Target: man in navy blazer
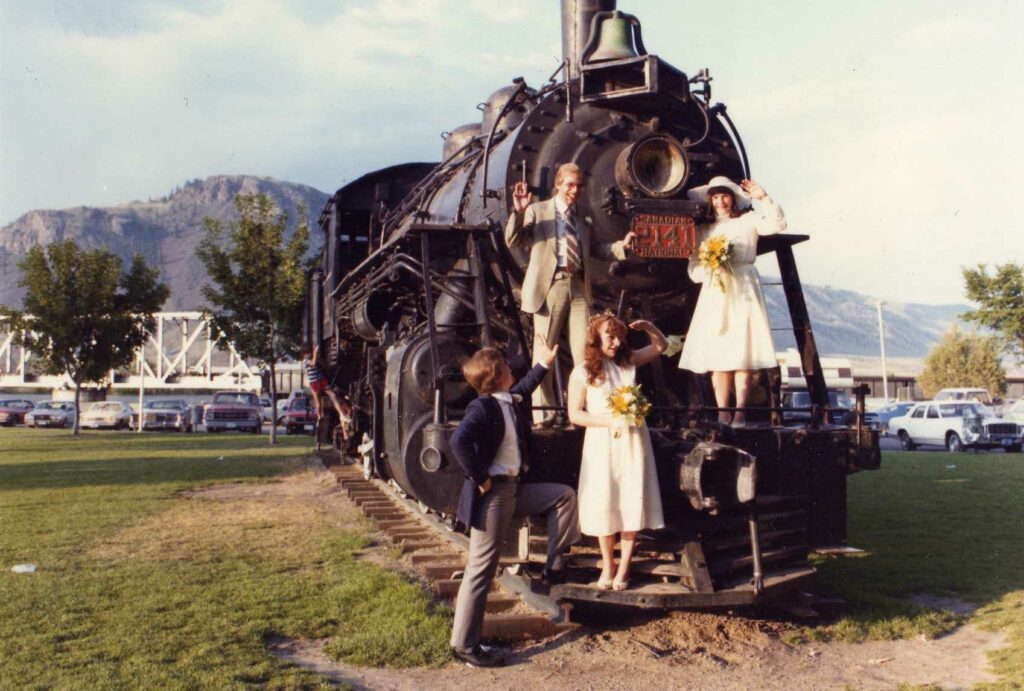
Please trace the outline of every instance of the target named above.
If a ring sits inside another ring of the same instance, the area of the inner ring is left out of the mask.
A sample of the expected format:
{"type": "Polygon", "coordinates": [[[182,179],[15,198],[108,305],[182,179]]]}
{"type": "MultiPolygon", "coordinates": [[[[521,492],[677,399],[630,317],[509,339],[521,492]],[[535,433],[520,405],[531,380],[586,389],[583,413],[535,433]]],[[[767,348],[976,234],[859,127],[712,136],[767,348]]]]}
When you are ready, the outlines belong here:
{"type": "Polygon", "coordinates": [[[504,661],[487,653],[479,645],[487,593],[496,572],[501,540],[515,516],[547,515],[548,547],[544,575],[553,582],[561,578],[561,554],[579,539],[576,493],[570,486],[554,483],[519,483],[529,463],[529,424],[521,403],[544,379],[557,351],[539,343],[540,352],[535,354],[538,364],[515,384],[509,365],[495,348],[482,348],[463,365],[463,374],[479,395],[468,406],[464,417],[450,438],[449,447],[466,475],[457,510],[457,520],[470,529],[470,547],[467,563],[456,601],[451,644],[454,657],[473,666],[499,666],[504,661]]]}

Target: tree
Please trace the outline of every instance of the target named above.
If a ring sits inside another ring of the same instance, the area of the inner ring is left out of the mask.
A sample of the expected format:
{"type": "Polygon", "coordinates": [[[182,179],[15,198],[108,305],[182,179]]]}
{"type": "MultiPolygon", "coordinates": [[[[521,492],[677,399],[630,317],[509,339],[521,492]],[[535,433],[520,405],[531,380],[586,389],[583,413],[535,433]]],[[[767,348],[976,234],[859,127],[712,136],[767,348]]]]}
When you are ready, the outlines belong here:
{"type": "Polygon", "coordinates": [[[75,384],[75,421],[72,434],[78,434],[80,394],[83,383],[101,381],[111,370],[129,365],[154,325],[153,313],[161,308],[169,294],[168,288],[158,281],[158,271],[149,267],[140,255],[134,255],[128,273],[122,273],[122,259],[104,249],[81,250],[73,241],[68,240],[45,247],[33,246],[19,263],[22,276],[19,283],[26,291],[22,311],[3,309],[4,314],[11,319],[14,330],[25,332],[24,345],[38,357],[43,371],[48,374],[67,373],[75,384]]]}
{"type": "Polygon", "coordinates": [[[983,387],[996,396],[1006,391],[1005,373],[1000,362],[1000,349],[998,339],[973,333],[963,334],[954,326],[926,356],[924,371],[917,380],[929,399],[941,389],[953,387],[983,387]]]}
{"type": "Polygon", "coordinates": [[[964,318],[998,332],[1007,350],[1019,359],[1024,359],[1024,265],[1008,263],[995,266],[994,275],[990,275],[985,264],[980,264],[975,269],[962,269],[968,299],[980,306],[976,309],[965,314],[964,318]]]}
{"type": "MultiPolygon", "coordinates": [[[[306,289],[305,257],[309,243],[309,231],[304,207],[300,204],[297,209],[298,220],[293,236],[286,241],[287,215],[276,210],[271,199],[266,194],[238,195],[234,198],[240,219],[226,227],[219,221],[211,218],[204,219],[206,234],[196,252],[215,286],[205,285],[202,292],[214,307],[207,309],[214,332],[220,342],[231,342],[243,357],[255,359],[269,369],[272,405],[276,398],[276,365],[283,357],[296,355],[301,339],[302,315],[306,289]]],[[[276,424],[271,424],[270,444],[276,443],[276,424]]]]}

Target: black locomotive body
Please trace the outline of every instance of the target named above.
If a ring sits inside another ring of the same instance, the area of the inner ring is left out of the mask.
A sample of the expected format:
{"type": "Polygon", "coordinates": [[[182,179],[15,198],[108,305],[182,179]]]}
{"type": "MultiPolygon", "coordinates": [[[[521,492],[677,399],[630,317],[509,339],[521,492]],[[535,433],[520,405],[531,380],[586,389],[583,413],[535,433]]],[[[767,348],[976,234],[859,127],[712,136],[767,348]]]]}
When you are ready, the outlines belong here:
{"type": "MultiPolygon", "coordinates": [[[[510,185],[524,179],[538,198],[549,197],[557,165],[571,161],[583,168],[586,183],[578,208],[590,217],[597,242],[620,240],[643,217],[674,232],[703,217],[704,205],[687,199],[686,191],[716,176],[750,177],[743,145],[722,104],[711,104],[710,79],[705,70],[692,79],[645,50],[636,18],[615,11],[615,0],[562,0],[564,65],[546,85],[532,90],[521,79],[495,92],[482,107],[482,120],[447,134],[442,163],[407,163],[368,174],[338,190],[320,215],[324,262],[310,277],[305,338],[322,346],[333,383],[348,393],[359,411],[347,453],[361,455],[371,473],[392,481],[432,511],[453,514],[463,475],[444,444],[474,394],[460,374],[459,362],[485,343],[506,348],[513,360],[528,364],[529,322],[518,309],[518,291],[526,255],[506,249],[500,231],[511,209],[510,185]]],[[[810,548],[846,543],[846,474],[879,466],[878,437],[864,425],[834,426],[827,423],[828,398],[791,248],[806,236],[786,234],[762,239],[757,252],[776,256],[813,407],[810,423],[786,425],[779,408],[778,371],[763,371],[749,418],[762,423],[735,430],[717,424],[709,381],[677,368],[675,358],[665,358],[643,372],[640,381],[655,403],[651,426],[668,528],[644,538],[635,572],[650,577],[646,586],[603,598],[644,606],[704,606],[746,603],[795,585],[814,571],[806,565],[810,548]]],[[[684,258],[633,257],[611,266],[595,260],[593,278],[595,309],[609,308],[654,321],[668,334],[685,334],[700,287],[688,281],[684,258]]],[[[534,476],[577,484],[582,430],[559,424],[534,434],[534,476]]],[[[593,590],[573,583],[560,587],[563,597],[588,599],[593,590]]],[[[574,565],[584,567],[597,561],[581,548],[574,565]]],[[[647,235],[644,241],[655,246],[663,239],[647,235]]]]}

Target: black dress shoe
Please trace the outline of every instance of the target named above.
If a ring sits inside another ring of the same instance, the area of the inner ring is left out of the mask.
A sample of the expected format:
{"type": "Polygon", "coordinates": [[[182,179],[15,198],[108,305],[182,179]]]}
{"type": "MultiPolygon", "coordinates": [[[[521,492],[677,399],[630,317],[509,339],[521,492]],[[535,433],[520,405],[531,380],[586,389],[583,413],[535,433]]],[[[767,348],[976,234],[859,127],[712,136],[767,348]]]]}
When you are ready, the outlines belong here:
{"type": "Polygon", "coordinates": [[[468,666],[486,668],[503,666],[505,661],[503,657],[492,652],[483,650],[481,646],[477,645],[472,649],[468,651],[461,651],[452,647],[452,654],[453,658],[468,665],[468,666]]]}

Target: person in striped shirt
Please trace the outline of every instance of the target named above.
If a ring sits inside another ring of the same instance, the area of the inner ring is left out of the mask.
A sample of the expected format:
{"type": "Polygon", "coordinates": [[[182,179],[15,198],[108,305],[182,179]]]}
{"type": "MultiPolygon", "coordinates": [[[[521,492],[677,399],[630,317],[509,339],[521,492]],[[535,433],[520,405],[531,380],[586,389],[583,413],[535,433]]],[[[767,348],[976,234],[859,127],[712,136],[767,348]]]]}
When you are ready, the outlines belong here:
{"type": "Polygon", "coordinates": [[[327,376],[320,364],[319,353],[319,346],[314,346],[312,350],[304,346],[301,352],[303,366],[305,370],[312,396],[317,419],[322,419],[323,412],[321,395],[326,394],[330,400],[338,414],[344,439],[348,439],[352,408],[348,402],[340,400],[328,381],[327,376]]]}

